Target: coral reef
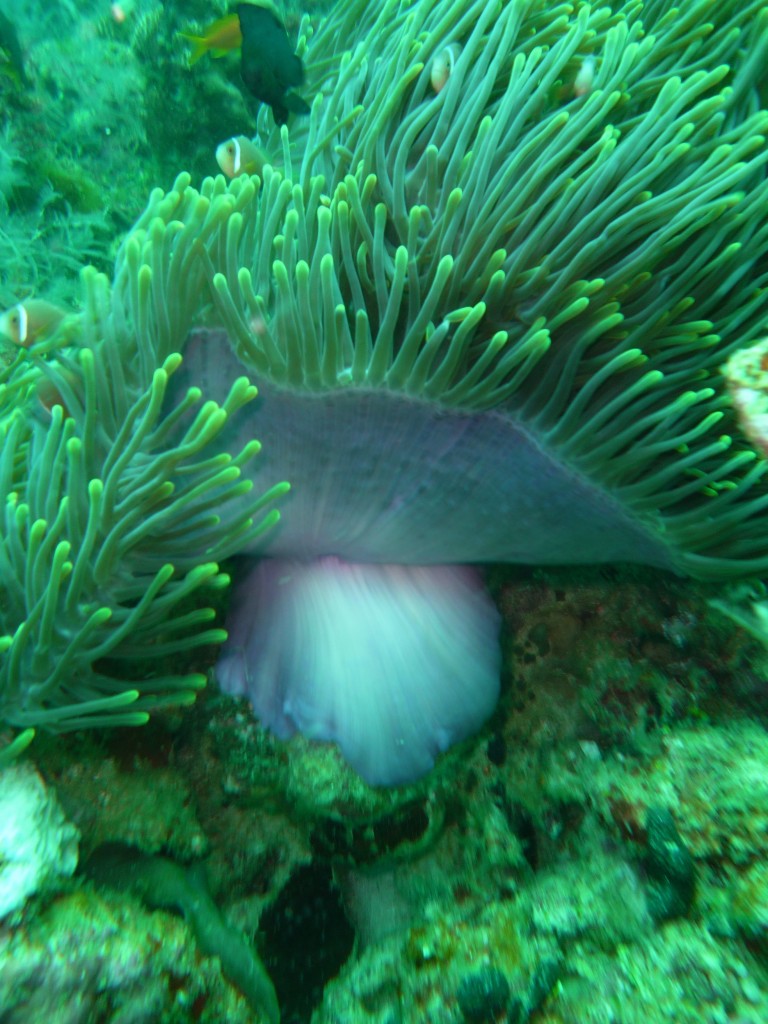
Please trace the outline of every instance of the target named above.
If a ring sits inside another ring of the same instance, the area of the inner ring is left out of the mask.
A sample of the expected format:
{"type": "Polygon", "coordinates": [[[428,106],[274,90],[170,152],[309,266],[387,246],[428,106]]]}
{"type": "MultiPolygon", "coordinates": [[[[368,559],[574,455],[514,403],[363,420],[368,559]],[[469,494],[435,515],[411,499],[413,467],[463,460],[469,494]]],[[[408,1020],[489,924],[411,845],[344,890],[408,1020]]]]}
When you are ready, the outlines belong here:
{"type": "Polygon", "coordinates": [[[145,910],[136,899],[80,891],[63,896],[31,920],[26,931],[8,932],[0,928],[0,1001],[9,1020],[83,1022],[96,1019],[114,1024],[127,1020],[148,1024],[161,1020],[173,1024],[213,1024],[225,1020],[234,1024],[254,1024],[256,1018],[240,995],[223,980],[216,957],[202,957],[184,922],[163,912],[145,910]]]}
{"type": "Polygon", "coordinates": [[[242,993],[256,1014],[265,1016],[269,1024],[279,1024],[280,1012],[274,988],[257,954],[244,937],[224,919],[210,897],[203,879],[195,872],[187,871],[168,858],[146,856],[134,848],[117,844],[108,844],[98,848],[86,867],[88,875],[99,880],[102,885],[139,894],[148,907],[170,907],[178,909],[187,921],[203,954],[218,957],[224,974],[242,993]]]}

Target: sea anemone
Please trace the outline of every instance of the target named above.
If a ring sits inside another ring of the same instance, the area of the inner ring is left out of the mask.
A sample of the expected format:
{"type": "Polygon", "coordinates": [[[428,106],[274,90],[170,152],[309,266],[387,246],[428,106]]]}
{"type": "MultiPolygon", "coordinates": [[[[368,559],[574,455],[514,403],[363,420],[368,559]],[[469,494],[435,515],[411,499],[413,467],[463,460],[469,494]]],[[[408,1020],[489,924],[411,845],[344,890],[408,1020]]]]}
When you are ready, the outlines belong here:
{"type": "Polygon", "coordinates": [[[288,486],[279,484],[259,497],[232,505],[252,489],[239,468],[258,453],[259,444],[252,440],[233,455],[214,452],[212,443],[227,421],[255,398],[256,389],[242,376],[232,382],[223,403],[202,402],[199,388],[188,389],[170,416],[163,416],[164,397],[182,357],[168,352],[189,330],[183,309],[192,310],[201,278],[187,262],[184,284],[179,282],[184,245],[153,274],[134,236],[131,249],[140,263],[118,274],[112,295],[105,278],[91,269],[85,272],[86,312],[80,326],[79,350],[59,349],[60,337],[18,352],[15,364],[0,371],[0,500],[4,508],[0,547],[0,720],[24,730],[0,752],[0,766],[23,751],[39,727],[55,732],[107,725],[140,725],[159,706],[190,703],[206,678],[193,667],[189,652],[225,638],[205,597],[230,582],[215,562],[237,550],[246,536],[268,529],[279,517],[271,504],[288,486]],[[181,307],[149,322],[172,285],[181,307]],[[185,427],[173,430],[179,417],[186,415],[185,427]]]}
{"type": "Polygon", "coordinates": [[[740,432],[717,370],[732,351],[749,344],[766,318],[767,115],[758,108],[756,85],[767,20],[760,3],[700,1],[673,11],[664,0],[618,7],[476,0],[341,4],[313,37],[305,21],[300,44],[316,94],[310,118],[273,132],[267,147],[282,152],[281,170],[266,165],[262,178],[207,179],[198,193],[183,175],[168,194],[156,194],[121,254],[112,316],[149,335],[155,322],[179,321],[154,350],[158,360],[184,348],[166,399],[169,441],[186,423],[173,404],[192,387],[220,403],[243,372],[258,386],[260,396],[210,438],[211,451],[235,454],[256,434],[266,443],[259,461],[240,464],[260,493],[282,478],[292,483],[275,530],[235,545],[257,561],[241,568],[218,674],[227,691],[248,696],[263,723],[283,737],[296,730],[337,744],[355,769],[373,784],[400,784],[428,770],[439,751],[478,728],[495,704],[499,676],[498,615],[470,564],[632,561],[718,581],[758,575],[768,570],[767,465],[740,432]],[[430,85],[431,63],[449,41],[461,43],[461,56],[439,94],[430,85]],[[208,281],[188,308],[174,291],[184,280],[181,268],[208,281]],[[573,81],[589,54],[596,68],[590,91],[574,97],[573,81]],[[182,326],[196,318],[208,325],[183,339],[182,326]],[[148,279],[158,282],[154,302],[140,297],[148,279]]]}
{"type": "MultiPolygon", "coordinates": [[[[334,742],[368,782],[405,782],[430,766],[436,753],[476,728],[494,705],[497,689],[496,612],[467,573],[446,574],[446,565],[507,561],[538,563],[636,561],[717,580],[768,569],[765,465],[738,435],[716,369],[765,317],[766,114],[752,110],[746,70],[721,63],[736,52],[689,47],[707,3],[672,18],[657,3],[613,13],[608,8],[550,9],[540,3],[458,4],[425,0],[407,8],[395,3],[337,14],[306,50],[320,62],[336,38],[349,38],[356,18],[364,42],[343,55],[314,105],[308,129],[283,130],[284,167],[256,181],[206,185],[225,245],[210,256],[209,277],[226,335],[199,335],[187,348],[184,371],[213,394],[245,366],[261,390],[252,425],[270,444],[253,480],[277,473],[293,483],[279,528],[251,551],[264,558],[236,591],[219,677],[227,691],[250,696],[259,719],[283,737],[295,730],[334,742]],[[600,67],[590,92],[563,105],[561,84],[572,80],[588,44],[600,67]],[[430,86],[431,54],[460,39],[463,56],[438,96],[430,86]]],[[[749,13],[732,4],[718,14],[743,42],[752,39],[749,13]]]]}

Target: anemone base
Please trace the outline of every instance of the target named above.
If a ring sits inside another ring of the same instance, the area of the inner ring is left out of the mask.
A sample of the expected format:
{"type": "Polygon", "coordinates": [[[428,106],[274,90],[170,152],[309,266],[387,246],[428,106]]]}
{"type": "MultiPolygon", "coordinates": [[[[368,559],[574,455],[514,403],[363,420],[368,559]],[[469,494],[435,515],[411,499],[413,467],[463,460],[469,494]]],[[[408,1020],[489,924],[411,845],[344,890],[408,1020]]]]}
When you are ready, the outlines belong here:
{"type": "Polygon", "coordinates": [[[332,556],[308,561],[261,559],[234,592],[228,639],[216,670],[222,688],[230,694],[248,696],[261,723],[284,739],[298,731],[313,739],[337,742],[345,759],[369,784],[391,786],[415,780],[431,769],[438,754],[476,731],[492,712],[498,698],[501,655],[498,642],[500,617],[475,568],[449,565],[421,566],[351,563],[332,556]]]}

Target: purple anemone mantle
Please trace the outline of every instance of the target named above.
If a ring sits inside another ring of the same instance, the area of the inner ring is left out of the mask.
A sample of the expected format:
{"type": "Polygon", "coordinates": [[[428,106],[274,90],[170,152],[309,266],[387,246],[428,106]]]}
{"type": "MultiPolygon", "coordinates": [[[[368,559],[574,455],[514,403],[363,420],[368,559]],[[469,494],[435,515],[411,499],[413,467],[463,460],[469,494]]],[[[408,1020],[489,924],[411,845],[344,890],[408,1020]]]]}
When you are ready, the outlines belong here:
{"type": "MultiPolygon", "coordinates": [[[[283,478],[292,483],[277,527],[259,547],[234,592],[226,642],[216,673],[226,692],[249,697],[261,722],[284,739],[298,731],[314,739],[336,742],[349,763],[369,784],[394,785],[417,779],[431,768],[438,753],[476,731],[493,711],[500,686],[499,615],[471,563],[517,562],[558,564],[626,560],[668,566],[672,563],[661,541],[597,487],[562,463],[508,411],[461,412],[387,391],[347,388],[318,392],[289,390],[255,379],[260,392],[246,419],[234,421],[224,442],[231,451],[253,436],[263,441],[264,451],[246,468],[257,489],[283,478]]],[[[181,384],[195,382],[218,401],[242,372],[224,334],[198,331],[186,346],[181,384]]]]}

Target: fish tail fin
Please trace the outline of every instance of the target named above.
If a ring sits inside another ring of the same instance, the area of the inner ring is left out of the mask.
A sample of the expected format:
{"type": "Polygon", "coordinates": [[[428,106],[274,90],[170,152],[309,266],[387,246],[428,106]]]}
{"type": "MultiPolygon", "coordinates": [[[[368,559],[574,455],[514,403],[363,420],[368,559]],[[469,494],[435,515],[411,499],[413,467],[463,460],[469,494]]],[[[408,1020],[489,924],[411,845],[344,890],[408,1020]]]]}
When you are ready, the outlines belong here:
{"type": "Polygon", "coordinates": [[[189,43],[193,47],[189,56],[189,66],[194,65],[208,50],[207,40],[203,37],[197,36],[188,33],[178,32],[179,36],[189,43]]]}
{"type": "Polygon", "coordinates": [[[297,114],[306,115],[310,113],[310,107],[304,99],[296,93],[287,92],[284,97],[285,107],[293,113],[297,114]]]}

